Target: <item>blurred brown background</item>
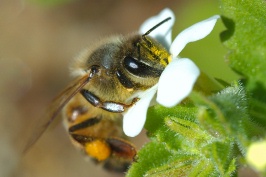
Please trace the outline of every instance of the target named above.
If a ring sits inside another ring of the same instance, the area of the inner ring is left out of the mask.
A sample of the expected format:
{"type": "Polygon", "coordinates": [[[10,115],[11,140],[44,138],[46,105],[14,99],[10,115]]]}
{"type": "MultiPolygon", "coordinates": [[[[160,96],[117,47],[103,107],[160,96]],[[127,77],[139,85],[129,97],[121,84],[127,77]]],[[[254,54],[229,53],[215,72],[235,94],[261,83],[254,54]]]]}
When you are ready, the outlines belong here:
{"type": "MultiPolygon", "coordinates": [[[[88,160],[84,160],[83,156],[72,146],[62,124],[54,125],[50,128],[45,133],[26,155],[22,156],[23,145],[27,140],[27,136],[31,134],[38,121],[42,116],[52,98],[70,82],[68,67],[73,58],[84,48],[91,45],[100,38],[114,34],[125,34],[136,31],[145,19],[156,14],[165,7],[169,7],[174,10],[177,16],[184,11],[189,2],[178,0],[149,0],[145,1],[139,0],[129,1],[107,0],[94,0],[90,1],[80,0],[74,0],[57,5],[48,5],[22,0],[0,0],[0,133],[0,177],[71,177],[76,176],[80,177],[119,176],[116,174],[108,173],[88,160]]],[[[138,147],[142,146],[147,140],[144,133],[133,140],[138,147]]],[[[192,4],[198,1],[188,1],[192,4]]]]}

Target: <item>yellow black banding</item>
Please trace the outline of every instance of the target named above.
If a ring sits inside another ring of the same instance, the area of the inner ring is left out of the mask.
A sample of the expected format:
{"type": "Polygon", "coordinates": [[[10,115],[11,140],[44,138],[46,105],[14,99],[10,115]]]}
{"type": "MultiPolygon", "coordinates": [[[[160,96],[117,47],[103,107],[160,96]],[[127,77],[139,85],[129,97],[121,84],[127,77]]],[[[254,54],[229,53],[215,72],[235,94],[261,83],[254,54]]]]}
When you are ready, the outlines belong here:
{"type": "Polygon", "coordinates": [[[163,67],[165,67],[169,64],[170,60],[170,56],[171,57],[168,51],[159,43],[153,39],[149,37],[144,37],[142,41],[139,44],[142,50],[140,51],[146,51],[141,54],[146,56],[144,57],[146,58],[157,63],[159,62],[163,67]]]}

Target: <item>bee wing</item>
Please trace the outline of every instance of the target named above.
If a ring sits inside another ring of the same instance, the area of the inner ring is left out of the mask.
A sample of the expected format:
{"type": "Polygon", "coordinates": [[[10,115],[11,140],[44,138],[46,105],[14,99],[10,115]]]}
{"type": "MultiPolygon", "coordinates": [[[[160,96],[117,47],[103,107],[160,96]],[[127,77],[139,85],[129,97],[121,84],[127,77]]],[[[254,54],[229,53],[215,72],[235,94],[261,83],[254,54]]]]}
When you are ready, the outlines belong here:
{"type": "Polygon", "coordinates": [[[55,119],[61,111],[62,109],[71,99],[73,97],[87,84],[92,77],[91,73],[90,75],[86,75],[74,81],[74,84],[70,85],[55,98],[52,103],[49,107],[47,113],[47,114],[44,120],[45,121],[43,125],[41,122],[40,126],[36,127],[34,132],[33,132],[24,149],[24,153],[26,153],[29,149],[40,137],[48,127],[55,119]]]}

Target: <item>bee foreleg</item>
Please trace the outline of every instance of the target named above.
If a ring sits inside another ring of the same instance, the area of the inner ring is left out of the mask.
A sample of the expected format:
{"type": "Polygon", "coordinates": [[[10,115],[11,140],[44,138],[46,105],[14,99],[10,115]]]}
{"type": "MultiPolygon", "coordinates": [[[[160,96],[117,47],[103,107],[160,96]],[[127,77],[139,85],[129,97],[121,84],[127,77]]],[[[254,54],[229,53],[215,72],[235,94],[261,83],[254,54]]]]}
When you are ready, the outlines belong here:
{"type": "Polygon", "coordinates": [[[80,92],[87,101],[93,105],[93,106],[98,107],[107,111],[117,113],[121,113],[125,111],[126,109],[130,107],[134,104],[139,100],[138,98],[134,98],[130,104],[129,105],[121,103],[115,102],[110,101],[102,102],[99,97],[98,97],[91,92],[87,90],[84,89],[80,91],[80,92]]]}

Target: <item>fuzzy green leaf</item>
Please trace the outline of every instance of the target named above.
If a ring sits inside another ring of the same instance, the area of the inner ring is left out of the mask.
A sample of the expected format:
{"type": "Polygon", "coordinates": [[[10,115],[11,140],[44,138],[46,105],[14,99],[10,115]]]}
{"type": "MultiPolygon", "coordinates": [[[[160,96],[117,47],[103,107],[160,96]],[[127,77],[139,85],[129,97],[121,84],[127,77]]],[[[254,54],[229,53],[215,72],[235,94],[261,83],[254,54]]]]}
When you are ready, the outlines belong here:
{"type": "Polygon", "coordinates": [[[221,6],[223,13],[223,21],[228,30],[221,34],[222,41],[226,41],[223,43],[231,50],[229,58],[230,64],[232,68],[248,78],[253,79],[261,83],[266,86],[266,69],[266,37],[266,2],[263,0],[253,0],[247,1],[233,0],[221,0],[221,6]]]}
{"type": "Polygon", "coordinates": [[[133,177],[144,176],[144,175],[148,170],[152,169],[156,169],[161,166],[167,163],[168,161],[173,155],[171,151],[167,149],[163,143],[156,142],[152,142],[150,143],[145,145],[138,153],[138,158],[136,163],[129,169],[127,176],[129,177],[133,177]]]}
{"type": "Polygon", "coordinates": [[[188,103],[186,106],[178,106],[173,108],[167,109],[161,106],[155,106],[149,109],[148,114],[147,120],[145,126],[145,127],[148,131],[148,135],[153,138],[160,142],[167,142],[167,146],[173,149],[174,149],[178,150],[183,143],[183,137],[179,135],[172,131],[169,131],[169,127],[165,126],[165,119],[169,117],[175,117],[177,116],[182,118],[191,122],[195,122],[195,114],[197,110],[197,108],[193,106],[188,103]]]}
{"type": "Polygon", "coordinates": [[[221,34],[221,38],[225,45],[230,50],[228,57],[231,67],[247,79],[246,86],[247,91],[251,95],[249,107],[251,116],[256,121],[266,128],[266,113],[265,109],[266,103],[266,39],[266,2],[262,0],[238,1],[240,0],[221,0],[221,8],[223,15],[222,20],[227,28],[228,29],[221,34]]]}
{"type": "Polygon", "coordinates": [[[250,143],[266,131],[252,122],[248,114],[246,93],[242,84],[235,84],[233,87],[229,87],[214,95],[207,97],[200,93],[195,91],[190,95],[190,99],[195,103],[193,104],[187,101],[183,104],[170,109],[167,109],[160,106],[156,106],[149,110],[148,119],[145,126],[151,137],[152,142],[140,150],[137,162],[133,163],[132,167],[127,176],[149,175],[147,176],[171,176],[175,174],[182,176],[235,176],[237,167],[236,160],[244,156],[250,143]]]}
{"type": "Polygon", "coordinates": [[[201,108],[199,119],[200,122],[203,126],[207,125],[206,129],[212,134],[216,136],[220,136],[234,138],[240,149],[245,154],[246,149],[250,142],[250,139],[258,138],[265,134],[265,129],[251,121],[250,117],[248,113],[246,93],[243,86],[235,84],[235,86],[226,88],[217,94],[207,98],[200,94],[194,92],[191,96],[192,100],[201,108]],[[212,124],[210,127],[208,123],[212,124]],[[205,111],[205,114],[201,113],[205,111]]]}

